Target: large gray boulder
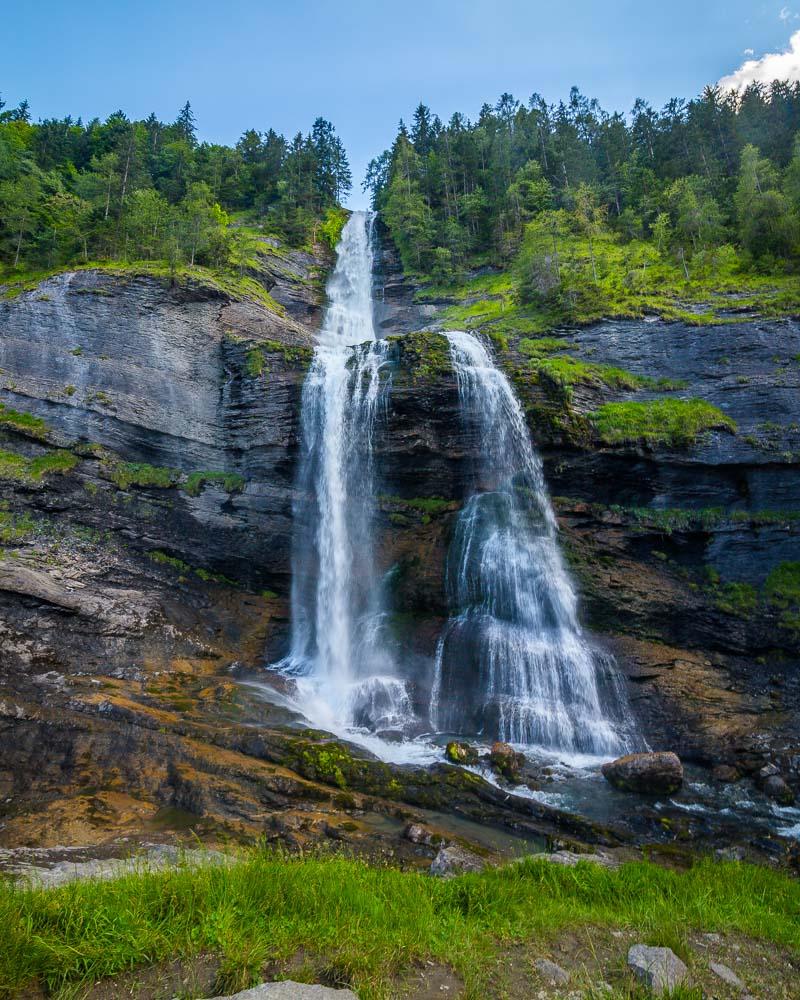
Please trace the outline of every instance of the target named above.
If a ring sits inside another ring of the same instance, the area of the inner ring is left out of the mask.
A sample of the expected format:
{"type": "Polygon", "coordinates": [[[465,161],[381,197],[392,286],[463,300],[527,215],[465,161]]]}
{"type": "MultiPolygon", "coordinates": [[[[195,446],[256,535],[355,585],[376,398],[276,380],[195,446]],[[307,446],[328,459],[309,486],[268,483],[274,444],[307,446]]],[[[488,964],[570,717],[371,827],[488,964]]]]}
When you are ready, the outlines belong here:
{"type": "Polygon", "coordinates": [[[314,984],[302,984],[289,981],[283,981],[264,984],[232,995],[212,998],[212,1000],[358,1000],[357,996],[348,989],[340,990],[314,984]]]}
{"type": "Polygon", "coordinates": [[[629,949],[627,962],[637,979],[656,994],[670,993],[685,983],[688,977],[688,969],[681,959],[668,948],[646,946],[638,943],[629,949]]]}
{"type": "Polygon", "coordinates": [[[603,765],[601,770],[606,780],[616,788],[623,791],[649,795],[669,795],[678,790],[683,782],[683,770],[681,762],[674,752],[656,752],[628,754],[603,765]]]}

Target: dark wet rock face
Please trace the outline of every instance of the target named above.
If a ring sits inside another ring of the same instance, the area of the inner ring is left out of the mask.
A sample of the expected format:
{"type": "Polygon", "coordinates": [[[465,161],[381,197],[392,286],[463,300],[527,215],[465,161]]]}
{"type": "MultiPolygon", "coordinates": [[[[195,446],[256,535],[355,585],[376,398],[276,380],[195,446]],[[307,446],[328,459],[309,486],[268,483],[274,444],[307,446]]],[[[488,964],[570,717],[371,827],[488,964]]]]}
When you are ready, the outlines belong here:
{"type": "Polygon", "coordinates": [[[42,417],[60,444],[82,442],[110,449],[119,460],[186,473],[227,473],[241,478],[241,489],[227,490],[221,478],[207,478],[191,491],[138,488],[123,502],[116,489],[109,491],[102,451],[87,455],[75,478],[60,480],[57,491],[36,490],[31,498],[33,506],[73,508],[81,524],[124,531],[126,521],[134,542],[215,572],[272,587],[284,582],[288,573],[293,457],[297,444],[297,414],[305,364],[311,352],[312,330],[254,303],[234,302],[208,289],[172,289],[148,277],[121,278],[89,271],[57,276],[12,302],[0,302],[0,366],[3,370],[0,403],[42,417]]]}

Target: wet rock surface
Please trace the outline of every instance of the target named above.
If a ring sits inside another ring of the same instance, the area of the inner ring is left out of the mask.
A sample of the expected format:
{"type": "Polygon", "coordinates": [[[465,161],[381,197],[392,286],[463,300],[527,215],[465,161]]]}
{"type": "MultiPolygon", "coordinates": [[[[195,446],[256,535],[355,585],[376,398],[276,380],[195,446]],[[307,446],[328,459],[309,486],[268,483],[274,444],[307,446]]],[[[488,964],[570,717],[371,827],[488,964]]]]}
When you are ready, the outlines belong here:
{"type": "Polygon", "coordinates": [[[678,790],[683,783],[683,768],[676,754],[669,752],[630,754],[602,765],[602,774],[610,784],[622,791],[648,795],[669,795],[678,790]]]}

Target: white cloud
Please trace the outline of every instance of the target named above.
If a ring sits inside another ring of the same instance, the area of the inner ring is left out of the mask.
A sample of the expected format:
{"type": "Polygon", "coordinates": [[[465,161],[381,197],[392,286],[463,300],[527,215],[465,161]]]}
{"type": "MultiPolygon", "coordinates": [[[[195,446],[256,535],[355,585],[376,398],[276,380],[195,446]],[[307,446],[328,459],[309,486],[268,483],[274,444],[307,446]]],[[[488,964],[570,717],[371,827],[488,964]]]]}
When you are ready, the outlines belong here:
{"type": "Polygon", "coordinates": [[[783,6],[778,15],[781,21],[787,21],[792,18],[793,15],[791,10],[787,6],[783,6]]]}
{"type": "Polygon", "coordinates": [[[754,49],[750,48],[748,48],[743,51],[743,55],[750,57],[754,55],[754,49]]]}
{"type": "Polygon", "coordinates": [[[718,85],[721,89],[743,91],[750,83],[759,82],[768,84],[775,80],[800,81],[800,30],[791,35],[788,50],[778,53],[768,53],[757,59],[748,59],[736,70],[718,81],[718,85]]]}

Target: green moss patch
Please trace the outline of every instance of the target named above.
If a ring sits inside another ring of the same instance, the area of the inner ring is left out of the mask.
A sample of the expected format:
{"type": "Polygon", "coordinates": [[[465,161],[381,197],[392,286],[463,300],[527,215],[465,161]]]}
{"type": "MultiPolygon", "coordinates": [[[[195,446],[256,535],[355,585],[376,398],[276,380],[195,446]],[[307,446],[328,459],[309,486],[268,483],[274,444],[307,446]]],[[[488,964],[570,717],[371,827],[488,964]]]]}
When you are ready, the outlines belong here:
{"type": "Polygon", "coordinates": [[[121,489],[128,489],[132,486],[151,487],[166,489],[176,487],[181,477],[181,473],[175,469],[153,466],[146,463],[120,462],[113,462],[106,465],[109,478],[121,489]]]}
{"type": "Polygon", "coordinates": [[[42,418],[26,412],[18,411],[0,403],[0,425],[8,427],[38,439],[43,439],[47,437],[49,429],[46,423],[42,418]]]}
{"type": "Polygon", "coordinates": [[[393,336],[388,339],[396,344],[402,353],[403,361],[402,370],[405,376],[414,384],[431,381],[448,374],[452,371],[449,342],[443,334],[433,332],[421,331],[402,336],[393,336]]]}
{"type": "Polygon", "coordinates": [[[770,604],[781,612],[781,623],[786,627],[795,631],[800,630],[800,562],[784,562],[775,567],[768,576],[764,585],[764,596],[770,604]]]}
{"type": "Polygon", "coordinates": [[[71,472],[79,463],[80,459],[70,451],[62,450],[54,450],[37,457],[31,458],[6,450],[0,450],[0,479],[14,480],[21,482],[38,482],[44,477],[51,474],[65,474],[71,472]]]}
{"type": "Polygon", "coordinates": [[[400,510],[392,509],[390,513],[390,522],[398,526],[405,526],[421,520],[423,524],[429,523],[432,518],[457,510],[459,506],[459,502],[438,497],[424,497],[408,499],[392,495],[381,495],[377,498],[384,508],[400,508],[400,510]]]}
{"type": "Polygon", "coordinates": [[[263,353],[259,348],[255,348],[248,351],[246,358],[246,368],[247,374],[251,377],[257,377],[261,376],[265,369],[266,361],[263,353]]]}
{"type": "Polygon", "coordinates": [[[649,445],[666,445],[674,447],[690,447],[702,434],[715,429],[736,433],[736,423],[716,407],[704,400],[696,399],[682,400],[668,399],[642,402],[623,402],[606,404],[589,416],[599,438],[605,444],[628,444],[645,443],[649,445]]]}
{"type": "Polygon", "coordinates": [[[152,550],[146,554],[154,563],[172,569],[178,573],[181,580],[193,575],[204,581],[229,586],[236,586],[236,582],[221,574],[216,574],[201,567],[194,567],[178,557],[172,556],[160,550],[152,550]]]}
{"type": "Polygon", "coordinates": [[[228,473],[220,471],[197,471],[188,475],[183,490],[191,496],[199,496],[205,486],[212,484],[219,486],[228,493],[239,493],[245,488],[245,478],[237,473],[228,473]]]}

